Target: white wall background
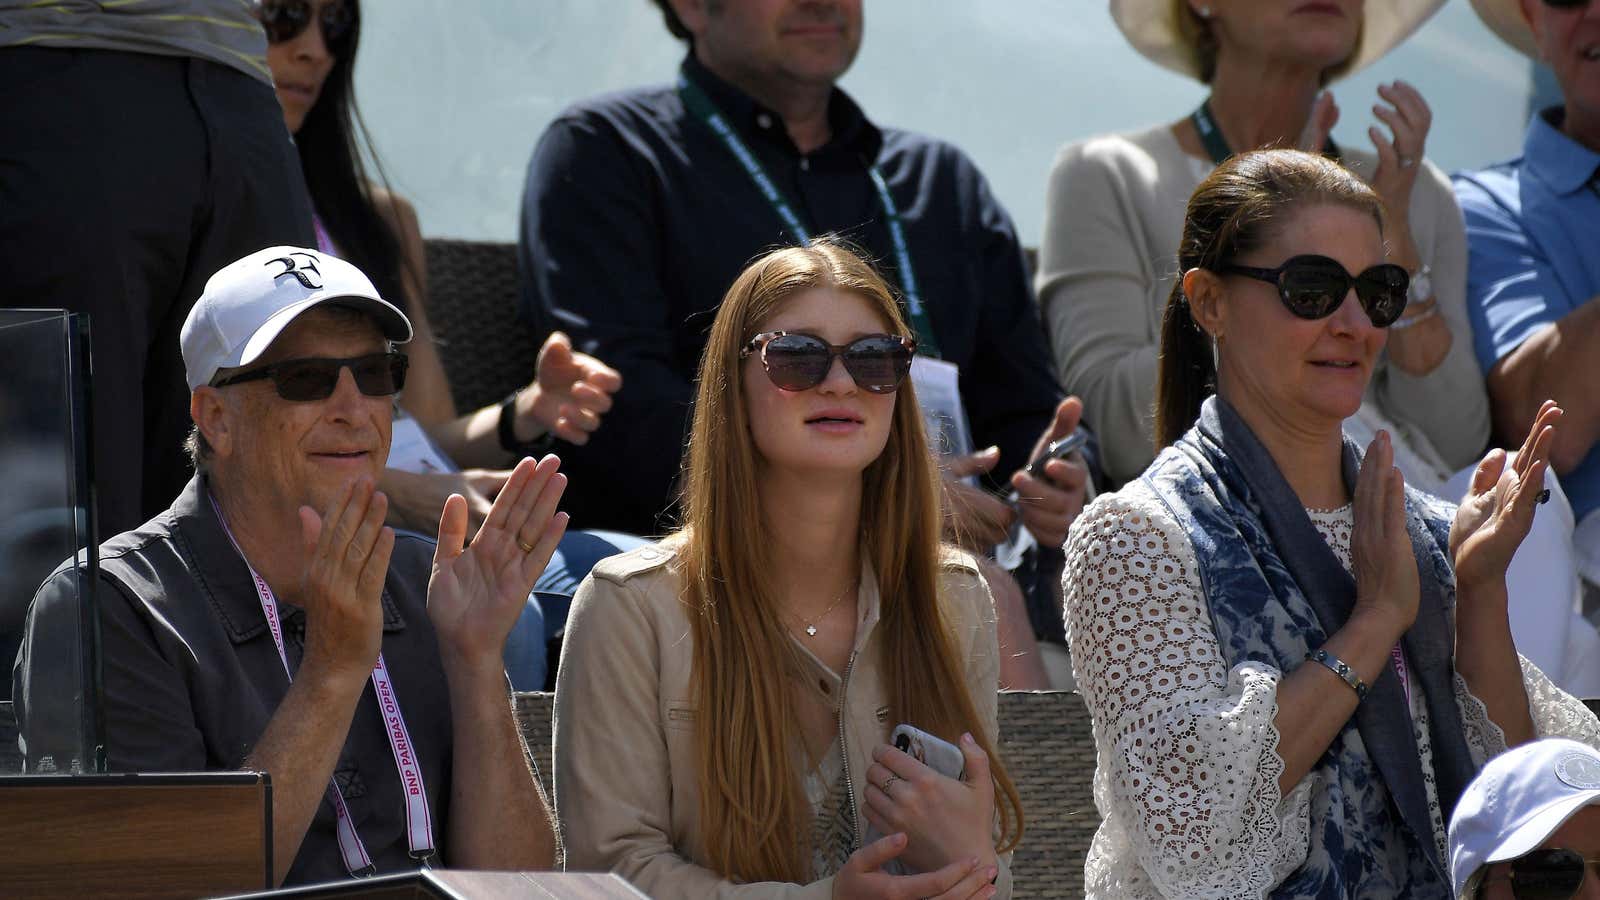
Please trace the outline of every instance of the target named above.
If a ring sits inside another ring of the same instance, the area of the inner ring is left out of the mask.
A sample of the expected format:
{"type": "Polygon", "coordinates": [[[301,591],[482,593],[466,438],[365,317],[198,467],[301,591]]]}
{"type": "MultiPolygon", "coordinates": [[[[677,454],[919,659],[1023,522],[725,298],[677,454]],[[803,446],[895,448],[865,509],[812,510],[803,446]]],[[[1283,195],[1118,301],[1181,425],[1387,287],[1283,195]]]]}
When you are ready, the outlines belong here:
{"type": "MultiPolygon", "coordinates": [[[[547,122],[570,102],[601,92],[670,80],[684,48],[668,34],[650,0],[366,0],[356,92],[393,185],[415,201],[426,235],[515,241],[521,189],[528,155],[547,122]]],[[[876,121],[939,135],[960,145],[978,161],[1030,245],[1039,239],[1044,181],[1058,147],[1081,137],[1177,119],[1199,103],[1203,89],[1142,59],[1124,42],[1102,0],[870,0],[862,53],[843,83],[876,121]]],[[[1447,171],[1513,156],[1520,147],[1531,89],[1531,65],[1487,31],[1464,0],[1452,0],[1416,36],[1382,62],[1333,87],[1345,113],[1335,139],[1364,147],[1377,83],[1403,77],[1418,86],[1435,110],[1428,155],[1447,171]]]]}

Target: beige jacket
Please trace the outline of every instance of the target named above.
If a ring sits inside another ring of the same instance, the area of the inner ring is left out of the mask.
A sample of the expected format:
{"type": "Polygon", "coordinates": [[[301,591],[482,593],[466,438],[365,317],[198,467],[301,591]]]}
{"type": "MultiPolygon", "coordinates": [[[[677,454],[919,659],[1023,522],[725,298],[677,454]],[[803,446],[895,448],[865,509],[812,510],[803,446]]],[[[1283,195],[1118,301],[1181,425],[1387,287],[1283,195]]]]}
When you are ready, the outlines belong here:
{"type": "MultiPolygon", "coordinates": [[[[652,545],[602,561],[578,590],[568,622],[557,684],[554,719],[554,787],[556,812],[570,870],[615,871],[653,898],[831,898],[832,877],[806,885],[775,883],[739,884],[725,880],[708,868],[698,820],[698,781],[695,762],[695,711],[691,693],[692,639],[670,547],[652,545]]],[[[878,661],[879,594],[875,577],[864,566],[860,592],[860,615],[852,661],[843,679],[808,654],[800,654],[810,669],[796,673],[796,690],[816,692],[830,700],[844,694],[842,730],[856,811],[856,835],[865,836],[863,781],[874,747],[886,741],[895,723],[888,720],[887,683],[878,661]]],[[[992,598],[970,557],[950,553],[940,589],[957,650],[967,664],[967,685],[989,737],[997,736],[998,649],[992,598]]],[[[1010,896],[1010,873],[1002,859],[998,897],[1010,896]]]]}
{"type": "MultiPolygon", "coordinates": [[[[1137,477],[1154,458],[1153,417],[1161,320],[1177,271],[1177,254],[1188,198],[1213,167],[1184,153],[1168,125],[1128,134],[1096,137],[1067,146],[1058,155],[1049,178],[1036,288],[1064,388],[1084,399],[1086,415],[1100,438],[1102,468],[1117,483],[1137,477]]],[[[1466,304],[1466,240],[1464,223],[1447,176],[1425,159],[1411,195],[1409,223],[1422,260],[1429,265],[1438,306],[1455,340],[1441,365],[1425,376],[1408,375],[1381,358],[1368,386],[1367,403],[1396,427],[1405,443],[1441,460],[1450,472],[1476,462],[1490,434],[1489,407],[1482,374],[1477,365],[1466,304]]],[[[1345,164],[1360,177],[1370,178],[1377,165],[1371,150],[1341,146],[1345,164]]]]}

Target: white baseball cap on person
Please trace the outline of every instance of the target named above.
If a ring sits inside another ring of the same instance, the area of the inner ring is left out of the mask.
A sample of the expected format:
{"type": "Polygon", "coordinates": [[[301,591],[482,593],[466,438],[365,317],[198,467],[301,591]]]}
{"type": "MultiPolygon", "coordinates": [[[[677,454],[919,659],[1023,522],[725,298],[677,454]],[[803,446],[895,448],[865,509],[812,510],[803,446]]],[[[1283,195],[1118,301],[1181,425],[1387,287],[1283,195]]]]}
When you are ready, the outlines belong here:
{"type": "Polygon", "coordinates": [[[180,343],[189,389],[210,383],[219,369],[240,367],[256,360],[297,316],[325,302],[350,307],[370,314],[388,340],[403,343],[412,339],[412,325],[400,310],[381,298],[370,280],[353,264],[316,250],[279,245],[256,252],[227,265],[212,275],[181,328],[180,343]]]}
{"type": "Polygon", "coordinates": [[[1462,794],[1455,807],[1447,836],[1454,895],[1460,896],[1469,878],[1479,869],[1490,864],[1515,859],[1536,849],[1583,807],[1600,802],[1600,752],[1584,744],[1563,738],[1546,738],[1518,746],[1492,759],[1462,794]]]}

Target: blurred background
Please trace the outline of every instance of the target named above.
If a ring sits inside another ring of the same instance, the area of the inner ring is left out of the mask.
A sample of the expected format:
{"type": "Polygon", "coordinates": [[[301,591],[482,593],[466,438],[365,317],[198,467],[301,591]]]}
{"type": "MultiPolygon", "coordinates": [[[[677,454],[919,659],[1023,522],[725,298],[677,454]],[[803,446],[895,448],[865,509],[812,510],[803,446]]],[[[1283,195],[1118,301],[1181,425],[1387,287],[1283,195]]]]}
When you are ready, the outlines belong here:
{"type": "MultiPolygon", "coordinates": [[[[535,142],[549,121],[571,102],[598,93],[671,80],[685,48],[667,33],[650,0],[384,0],[365,4],[356,93],[393,186],[415,202],[425,236],[514,241],[525,166],[535,142]]],[[[1037,245],[1043,212],[1043,184],[1061,145],[1092,135],[1178,119],[1199,103],[1204,89],[1143,59],[1126,44],[1101,0],[867,0],[863,50],[842,84],[878,124],[912,129],[948,139],[973,156],[1014,218],[1025,244],[1037,245]]],[[[1427,154],[1447,172],[1515,156],[1536,94],[1552,95],[1550,83],[1480,23],[1466,0],[1451,0],[1420,32],[1380,63],[1333,87],[1343,113],[1335,139],[1365,148],[1377,83],[1403,77],[1421,90],[1435,113],[1427,154]]]]}

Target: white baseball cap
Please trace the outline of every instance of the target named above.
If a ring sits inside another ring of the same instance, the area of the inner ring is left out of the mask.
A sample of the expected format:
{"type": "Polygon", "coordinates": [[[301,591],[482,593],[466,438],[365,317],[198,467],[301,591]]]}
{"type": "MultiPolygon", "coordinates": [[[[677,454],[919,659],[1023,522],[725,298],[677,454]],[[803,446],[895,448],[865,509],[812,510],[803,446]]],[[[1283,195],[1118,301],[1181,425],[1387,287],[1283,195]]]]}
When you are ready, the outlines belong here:
{"type": "Polygon", "coordinates": [[[1600,752],[1584,744],[1562,738],[1548,738],[1521,745],[1491,760],[1462,794],[1454,810],[1448,836],[1451,872],[1455,895],[1459,896],[1468,879],[1482,866],[1517,858],[1537,848],[1583,807],[1600,802],[1600,752]]]}
{"type": "Polygon", "coordinates": [[[352,264],[316,250],[279,245],[255,252],[222,268],[212,276],[181,327],[180,344],[190,390],[209,383],[219,369],[243,366],[259,358],[287,325],[304,312],[324,302],[351,307],[372,315],[388,340],[405,343],[413,337],[411,323],[399,309],[382,299],[370,280],[352,264]]]}

